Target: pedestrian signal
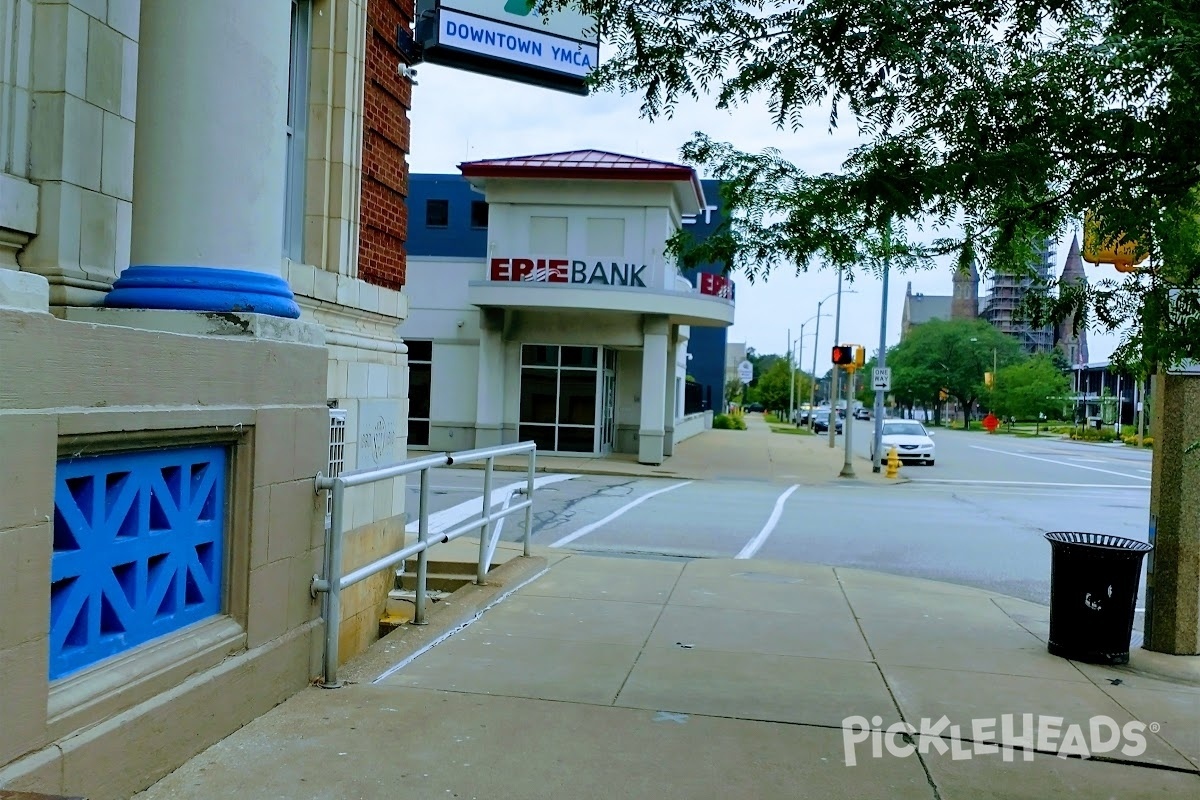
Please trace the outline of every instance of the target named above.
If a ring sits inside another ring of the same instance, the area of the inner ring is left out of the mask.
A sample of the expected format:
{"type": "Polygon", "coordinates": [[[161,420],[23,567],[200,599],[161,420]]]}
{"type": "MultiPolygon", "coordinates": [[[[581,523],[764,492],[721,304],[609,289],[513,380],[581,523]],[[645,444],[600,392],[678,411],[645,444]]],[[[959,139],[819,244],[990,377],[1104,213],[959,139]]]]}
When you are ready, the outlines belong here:
{"type": "Polygon", "coordinates": [[[843,366],[854,363],[853,347],[844,345],[842,346],[832,346],[832,364],[843,366]]]}

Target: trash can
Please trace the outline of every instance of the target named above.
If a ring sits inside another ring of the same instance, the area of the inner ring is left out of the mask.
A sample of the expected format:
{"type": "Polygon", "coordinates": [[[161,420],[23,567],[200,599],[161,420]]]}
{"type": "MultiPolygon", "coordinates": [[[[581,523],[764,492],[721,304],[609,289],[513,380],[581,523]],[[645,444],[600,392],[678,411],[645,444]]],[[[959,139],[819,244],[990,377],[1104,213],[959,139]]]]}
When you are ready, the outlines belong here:
{"type": "Polygon", "coordinates": [[[1072,532],[1052,532],[1044,534],[1052,548],[1049,652],[1071,660],[1111,665],[1128,663],[1134,617],[1143,557],[1154,548],[1144,542],[1103,534],[1072,532]]]}

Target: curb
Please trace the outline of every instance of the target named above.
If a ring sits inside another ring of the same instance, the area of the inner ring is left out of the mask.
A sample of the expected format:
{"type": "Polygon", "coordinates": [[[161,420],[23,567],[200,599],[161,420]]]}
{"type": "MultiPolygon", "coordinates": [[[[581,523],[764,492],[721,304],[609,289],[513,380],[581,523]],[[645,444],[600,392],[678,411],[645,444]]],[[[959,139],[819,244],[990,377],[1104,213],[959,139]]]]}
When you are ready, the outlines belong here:
{"type": "Polygon", "coordinates": [[[1138,648],[1130,652],[1130,663],[1113,668],[1122,671],[1127,671],[1144,677],[1170,681],[1200,688],[1200,656],[1172,655],[1138,648]]]}
{"type": "MultiPolygon", "coordinates": [[[[566,474],[613,477],[653,478],[700,481],[711,480],[705,476],[676,472],[658,472],[650,473],[584,467],[580,468],[571,468],[539,465],[535,464],[535,474],[566,474]]],[[[819,486],[843,483],[849,480],[862,482],[863,478],[857,476],[851,480],[836,476],[829,478],[800,483],[805,486],[819,486]]],[[[528,471],[526,466],[494,464],[493,472],[524,473],[528,471]]],[[[882,486],[895,485],[912,482],[912,479],[901,476],[896,480],[872,482],[882,486]]],[[[482,470],[484,465],[476,462],[462,465],[460,468],[482,470]]],[[[780,480],[777,483],[797,482],[780,480]]],[[[756,480],[751,477],[746,480],[756,480]]]]}
{"type": "Polygon", "coordinates": [[[490,571],[484,585],[468,584],[458,589],[445,599],[427,606],[427,625],[419,626],[406,623],[375,642],[367,650],[339,668],[341,679],[344,685],[369,684],[385,671],[433,643],[448,633],[472,621],[497,599],[509,589],[531,579],[547,568],[553,560],[539,554],[530,557],[518,556],[490,571]]]}

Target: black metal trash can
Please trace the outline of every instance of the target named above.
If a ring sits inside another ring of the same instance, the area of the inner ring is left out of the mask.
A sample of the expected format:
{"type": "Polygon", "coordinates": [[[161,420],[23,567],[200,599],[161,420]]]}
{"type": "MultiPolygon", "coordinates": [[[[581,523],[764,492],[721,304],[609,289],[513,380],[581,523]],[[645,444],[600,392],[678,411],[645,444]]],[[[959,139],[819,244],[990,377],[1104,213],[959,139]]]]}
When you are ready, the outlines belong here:
{"type": "Polygon", "coordinates": [[[1154,548],[1147,543],[1104,534],[1072,532],[1051,532],[1044,535],[1052,547],[1049,652],[1071,660],[1111,665],[1128,663],[1135,611],[1143,557],[1154,548]]]}

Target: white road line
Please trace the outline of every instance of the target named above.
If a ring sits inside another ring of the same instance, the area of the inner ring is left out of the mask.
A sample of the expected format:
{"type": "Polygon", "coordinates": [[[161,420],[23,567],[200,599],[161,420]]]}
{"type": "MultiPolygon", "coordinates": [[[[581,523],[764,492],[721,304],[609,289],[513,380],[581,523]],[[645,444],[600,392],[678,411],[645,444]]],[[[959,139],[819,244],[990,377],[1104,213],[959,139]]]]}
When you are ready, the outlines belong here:
{"type": "MultiPolygon", "coordinates": [[[[477,516],[483,516],[483,498],[480,496],[429,515],[429,533],[438,533],[458,523],[477,516]]],[[[525,486],[527,481],[523,480],[492,490],[491,506],[504,503],[517,489],[525,486]]],[[[554,474],[535,478],[535,490],[544,486],[573,479],[580,476],[572,474],[554,474]]],[[[419,520],[415,519],[406,525],[406,533],[417,533],[419,529],[419,520]]]]}
{"type": "Polygon", "coordinates": [[[1141,480],[1149,481],[1150,479],[1143,476],[1086,466],[1069,462],[1022,454],[975,445],[971,445],[972,448],[980,450],[1050,463],[1058,465],[1087,470],[1141,480]]]}
{"type": "Polygon", "coordinates": [[[777,525],[782,513],[785,502],[800,486],[794,485],[784,492],[776,501],[772,513],[764,526],[756,536],[746,544],[734,558],[738,559],[747,559],[753,557],[764,544],[777,525]]]}
{"type": "Polygon", "coordinates": [[[1144,490],[1150,488],[1145,486],[1122,484],[1098,484],[1024,481],[988,480],[958,479],[936,479],[914,478],[909,481],[913,484],[950,484],[973,485],[999,485],[1036,488],[1041,487],[1116,489],[1127,489],[1144,490]]]}
{"type": "Polygon", "coordinates": [[[585,526],[574,532],[565,536],[551,544],[550,547],[555,548],[562,547],[590,533],[614,520],[633,508],[654,497],[681,487],[688,485],[694,481],[684,481],[643,495],[626,504],[602,519],[585,526]]]}

